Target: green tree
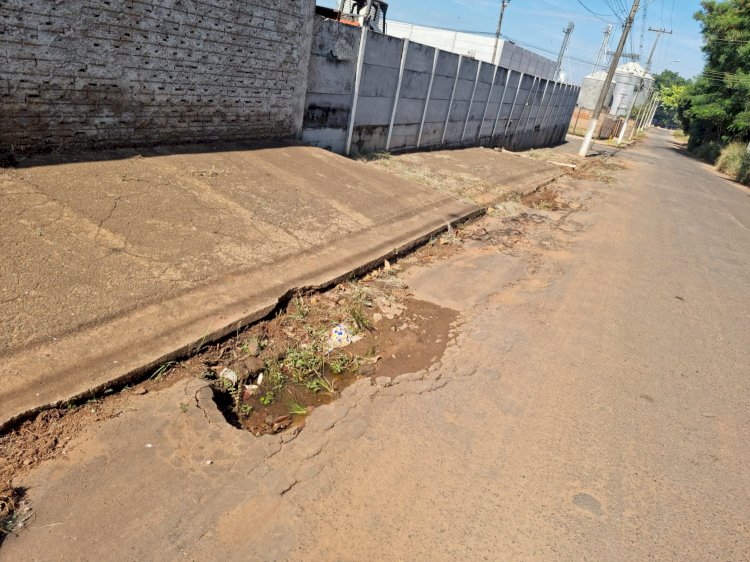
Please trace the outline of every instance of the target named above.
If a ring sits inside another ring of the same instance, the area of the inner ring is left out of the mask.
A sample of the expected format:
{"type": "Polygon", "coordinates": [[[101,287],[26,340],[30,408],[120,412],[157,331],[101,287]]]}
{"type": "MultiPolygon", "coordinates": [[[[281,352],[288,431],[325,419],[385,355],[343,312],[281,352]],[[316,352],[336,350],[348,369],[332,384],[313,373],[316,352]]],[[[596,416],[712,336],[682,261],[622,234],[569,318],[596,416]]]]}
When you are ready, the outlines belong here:
{"type": "Polygon", "coordinates": [[[704,42],[703,51],[707,60],[702,75],[692,84],[679,102],[677,110],[685,129],[690,135],[689,148],[698,149],[704,145],[720,146],[732,141],[747,142],[750,138],[750,0],[703,0],[701,4],[702,9],[693,16],[701,23],[704,42]]]}
{"type": "Polygon", "coordinates": [[[676,72],[669,70],[666,70],[654,76],[654,88],[659,94],[661,101],[654,116],[654,120],[658,125],[675,128],[680,125],[679,115],[679,109],[684,97],[687,94],[690,81],[681,76],[676,72]]]}

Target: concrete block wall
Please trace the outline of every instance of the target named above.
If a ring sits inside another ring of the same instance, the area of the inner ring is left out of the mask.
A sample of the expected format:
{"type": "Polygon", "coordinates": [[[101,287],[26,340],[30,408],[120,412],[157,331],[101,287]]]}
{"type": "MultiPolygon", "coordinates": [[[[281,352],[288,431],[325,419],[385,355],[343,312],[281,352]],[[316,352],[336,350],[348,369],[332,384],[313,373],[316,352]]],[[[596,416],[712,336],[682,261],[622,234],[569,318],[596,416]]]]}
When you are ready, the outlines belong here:
{"type": "Polygon", "coordinates": [[[288,0],[282,3],[269,0],[3,0],[0,4],[0,46],[5,59],[0,66],[0,113],[4,117],[0,137],[0,150],[25,153],[55,150],[262,138],[295,137],[301,133],[312,36],[314,0],[288,0]]]}
{"type": "Polygon", "coordinates": [[[499,66],[494,65],[418,43],[370,31],[366,32],[362,60],[358,61],[362,30],[318,17],[315,26],[302,138],[305,142],[341,153],[355,154],[387,150],[400,150],[444,146],[501,145],[513,149],[558,144],[564,137],[578,91],[577,87],[553,81],[554,63],[524,49],[504,48],[499,66]]]}
{"type": "Polygon", "coordinates": [[[358,29],[335,21],[316,17],[314,21],[313,37],[309,65],[307,91],[304,106],[304,127],[302,131],[302,141],[339,153],[345,153],[348,123],[350,119],[361,34],[358,29]]]}

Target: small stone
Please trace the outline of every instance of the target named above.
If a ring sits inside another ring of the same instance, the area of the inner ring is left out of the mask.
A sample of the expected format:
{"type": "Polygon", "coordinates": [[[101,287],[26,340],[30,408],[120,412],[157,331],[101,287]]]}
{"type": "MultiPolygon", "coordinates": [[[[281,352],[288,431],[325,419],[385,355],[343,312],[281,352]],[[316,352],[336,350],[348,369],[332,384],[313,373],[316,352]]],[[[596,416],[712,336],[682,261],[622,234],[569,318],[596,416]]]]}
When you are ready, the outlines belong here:
{"type": "Polygon", "coordinates": [[[392,270],[392,267],[389,261],[387,260],[388,259],[384,260],[384,269],[387,273],[388,272],[392,270]]]}
{"type": "Polygon", "coordinates": [[[243,396],[243,401],[248,402],[252,396],[256,394],[259,389],[258,385],[249,384],[251,385],[244,385],[243,396]]]}
{"type": "Polygon", "coordinates": [[[224,379],[230,381],[234,385],[236,385],[238,380],[238,376],[236,372],[230,369],[225,367],[219,374],[219,379],[224,379]]]}
{"type": "Polygon", "coordinates": [[[32,459],[28,458],[24,460],[23,463],[24,466],[28,466],[32,463],[32,459]]]}
{"type": "Polygon", "coordinates": [[[282,423],[288,420],[291,421],[291,416],[289,415],[281,415],[273,420],[274,424],[278,423],[282,423]]]}
{"type": "Polygon", "coordinates": [[[260,346],[256,338],[251,338],[246,344],[246,349],[248,354],[256,358],[260,353],[260,346]]]}
{"type": "Polygon", "coordinates": [[[206,463],[206,465],[209,465],[213,464],[213,461],[211,460],[207,460],[206,463]]]}
{"type": "Polygon", "coordinates": [[[271,425],[272,424],[274,420],[273,416],[269,415],[265,417],[265,422],[267,425],[271,425]]]}
{"type": "Polygon", "coordinates": [[[290,416],[282,416],[276,419],[279,421],[275,421],[272,426],[272,432],[276,433],[285,429],[292,423],[290,416]]]}
{"type": "Polygon", "coordinates": [[[382,377],[377,377],[375,380],[376,384],[380,386],[385,387],[391,386],[392,381],[390,377],[380,376],[382,377]]]}
{"type": "Polygon", "coordinates": [[[383,315],[379,313],[374,313],[372,318],[374,323],[377,323],[383,320],[383,315]]]}
{"type": "Polygon", "coordinates": [[[255,382],[255,383],[258,387],[262,385],[263,379],[263,373],[261,373],[257,378],[255,382]]]}
{"type": "Polygon", "coordinates": [[[136,395],[144,395],[148,392],[146,388],[142,387],[136,387],[132,389],[132,393],[136,395]]]}

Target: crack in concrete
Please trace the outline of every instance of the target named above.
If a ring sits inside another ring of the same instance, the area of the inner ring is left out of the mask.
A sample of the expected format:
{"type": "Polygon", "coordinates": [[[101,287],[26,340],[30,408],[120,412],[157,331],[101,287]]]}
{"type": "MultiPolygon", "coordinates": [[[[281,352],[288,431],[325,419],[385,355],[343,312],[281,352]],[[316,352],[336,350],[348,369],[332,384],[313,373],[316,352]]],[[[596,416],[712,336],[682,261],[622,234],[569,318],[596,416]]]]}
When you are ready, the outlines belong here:
{"type": "Polygon", "coordinates": [[[283,497],[283,496],[294,488],[299,482],[295,479],[289,486],[281,491],[279,495],[283,497]]]}
{"type": "Polygon", "coordinates": [[[115,211],[120,200],[122,196],[116,196],[113,200],[113,204],[107,216],[99,222],[96,233],[94,237],[94,241],[97,241],[99,235],[104,223],[108,221],[112,216],[115,211]]]}

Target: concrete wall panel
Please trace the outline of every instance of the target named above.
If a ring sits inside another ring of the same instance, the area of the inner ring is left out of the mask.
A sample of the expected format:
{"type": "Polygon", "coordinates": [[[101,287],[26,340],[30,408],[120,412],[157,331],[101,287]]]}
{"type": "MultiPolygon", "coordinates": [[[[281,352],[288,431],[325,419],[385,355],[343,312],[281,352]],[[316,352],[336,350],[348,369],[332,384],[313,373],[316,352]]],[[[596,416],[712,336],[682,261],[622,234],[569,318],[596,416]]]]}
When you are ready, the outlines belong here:
{"type": "MultiPolygon", "coordinates": [[[[509,65],[498,67],[452,53],[435,49],[409,40],[399,87],[399,73],[405,46],[401,39],[368,32],[353,126],[351,153],[385,150],[390,128],[390,150],[416,147],[422,130],[419,146],[489,144],[494,145],[537,146],[560,136],[553,122],[571,117],[566,105],[570,92],[578,92],[576,87],[557,88],[553,96],[551,77],[546,72],[554,66],[552,62],[506,41],[498,58],[509,65]],[[437,59],[433,75],[433,63],[437,59]]],[[[357,61],[347,57],[359,46],[355,36],[361,30],[331,22],[348,29],[337,34],[320,26],[313,41],[314,49],[310,65],[310,82],[307,100],[305,140],[324,146],[346,147],[346,133],[350,123],[357,61]],[[331,133],[340,126],[341,136],[331,133]],[[320,130],[319,139],[313,131],[320,130]]]]}

